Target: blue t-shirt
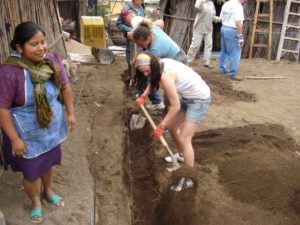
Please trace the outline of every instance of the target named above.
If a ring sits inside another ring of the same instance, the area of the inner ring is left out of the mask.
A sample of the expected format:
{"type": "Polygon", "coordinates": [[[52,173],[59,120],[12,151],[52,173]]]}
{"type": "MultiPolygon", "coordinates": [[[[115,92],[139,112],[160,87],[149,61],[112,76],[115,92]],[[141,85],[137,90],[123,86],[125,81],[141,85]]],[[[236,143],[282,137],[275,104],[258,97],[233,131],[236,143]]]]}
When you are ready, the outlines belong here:
{"type": "Polygon", "coordinates": [[[180,52],[180,48],[179,47],[163,30],[156,26],[153,26],[151,32],[155,35],[155,39],[153,43],[149,46],[148,50],[154,55],[161,58],[174,58],[180,52]]]}

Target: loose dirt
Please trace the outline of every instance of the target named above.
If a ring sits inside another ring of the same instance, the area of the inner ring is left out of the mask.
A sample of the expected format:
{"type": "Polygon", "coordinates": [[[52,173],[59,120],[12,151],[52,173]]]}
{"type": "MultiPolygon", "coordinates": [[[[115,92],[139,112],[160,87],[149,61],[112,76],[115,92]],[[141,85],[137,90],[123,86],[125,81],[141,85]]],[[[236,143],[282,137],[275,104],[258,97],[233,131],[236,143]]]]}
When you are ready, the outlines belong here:
{"type": "MultiPolygon", "coordinates": [[[[215,71],[204,68],[201,62],[197,62],[193,67],[206,80],[212,91],[212,103],[206,117],[193,140],[196,164],[194,169],[183,167],[171,174],[165,169],[170,166],[162,158],[168,154],[161,144],[153,139],[151,135],[152,130],[148,122],[143,129],[130,131],[128,127],[131,114],[139,111],[125,87],[123,72],[126,68],[125,58],[117,57],[116,62],[111,66],[91,65],[81,65],[72,80],[78,125],[77,129],[63,145],[64,152],[62,166],[55,168],[54,190],[65,198],[66,205],[62,208],[54,208],[44,203],[45,224],[73,225],[77,224],[84,225],[91,224],[91,216],[93,211],[94,177],[96,178],[96,198],[97,224],[106,225],[209,225],[283,225],[300,225],[300,158],[299,154],[300,122],[299,116],[300,106],[299,98],[300,88],[300,67],[298,63],[269,61],[262,59],[242,60],[239,73],[243,77],[282,76],[287,79],[246,79],[240,82],[232,81],[215,71]],[[195,187],[180,193],[170,192],[170,186],[178,181],[182,175],[192,177],[197,182],[195,187]]],[[[6,170],[0,180],[0,208],[6,218],[8,225],[30,224],[27,215],[30,203],[21,187],[21,176],[6,170]]],[[[176,148],[171,138],[165,137],[174,153],[176,148]]],[[[152,115],[156,122],[161,120],[161,115],[152,115]]],[[[215,68],[218,62],[212,61],[215,68]]]]}

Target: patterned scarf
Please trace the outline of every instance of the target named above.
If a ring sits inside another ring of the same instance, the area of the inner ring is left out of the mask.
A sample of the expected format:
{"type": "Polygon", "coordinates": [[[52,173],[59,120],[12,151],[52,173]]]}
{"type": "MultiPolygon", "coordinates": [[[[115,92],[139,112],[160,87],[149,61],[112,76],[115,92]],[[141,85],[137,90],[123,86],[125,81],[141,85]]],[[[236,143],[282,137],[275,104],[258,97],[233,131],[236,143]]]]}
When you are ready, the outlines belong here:
{"type": "MultiPolygon", "coordinates": [[[[34,106],[37,119],[39,125],[43,128],[47,128],[52,120],[53,116],[49,102],[46,95],[45,96],[44,84],[47,80],[52,79],[59,90],[61,90],[61,79],[60,74],[58,69],[52,61],[45,59],[43,61],[36,65],[19,57],[13,56],[9,56],[3,65],[11,65],[22,68],[27,69],[30,73],[30,79],[33,84],[34,88],[34,106]]],[[[60,96],[61,98],[61,93],[60,96]]]]}

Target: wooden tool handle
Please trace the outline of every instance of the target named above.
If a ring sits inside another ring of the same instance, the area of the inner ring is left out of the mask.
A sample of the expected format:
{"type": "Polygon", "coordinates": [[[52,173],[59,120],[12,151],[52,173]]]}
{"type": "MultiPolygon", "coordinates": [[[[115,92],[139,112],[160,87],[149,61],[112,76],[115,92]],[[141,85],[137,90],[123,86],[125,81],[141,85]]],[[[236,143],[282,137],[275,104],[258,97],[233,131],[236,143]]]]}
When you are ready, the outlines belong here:
{"type": "MultiPolygon", "coordinates": [[[[140,106],[142,110],[149,122],[153,129],[154,131],[156,128],[156,126],[150,115],[145,108],[144,105],[142,105],[140,106]]],[[[168,145],[163,136],[161,136],[160,139],[161,142],[168,151],[171,156],[173,155],[173,154],[168,145]]]]}

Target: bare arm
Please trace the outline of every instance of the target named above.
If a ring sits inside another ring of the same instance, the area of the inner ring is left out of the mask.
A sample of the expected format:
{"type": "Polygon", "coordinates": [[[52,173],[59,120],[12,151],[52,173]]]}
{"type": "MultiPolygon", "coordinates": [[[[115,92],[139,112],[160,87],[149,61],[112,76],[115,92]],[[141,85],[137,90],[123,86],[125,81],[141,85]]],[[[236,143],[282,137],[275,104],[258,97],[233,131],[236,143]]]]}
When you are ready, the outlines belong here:
{"type": "Polygon", "coordinates": [[[216,23],[221,23],[221,18],[218,16],[216,16],[216,11],[214,6],[213,9],[214,10],[213,13],[213,22],[216,23]]]}
{"type": "Polygon", "coordinates": [[[62,96],[68,116],[67,117],[68,125],[71,132],[75,129],[76,124],[76,120],[74,112],[73,99],[73,95],[70,84],[66,84],[66,85],[62,87],[62,96]]]}
{"type": "Polygon", "coordinates": [[[153,24],[154,25],[162,29],[163,30],[165,25],[163,20],[161,19],[154,21],[153,24]]]}
{"type": "Polygon", "coordinates": [[[220,17],[216,16],[213,17],[213,22],[216,23],[221,23],[222,21],[220,17]]]}
{"type": "Polygon", "coordinates": [[[133,31],[129,31],[131,32],[127,32],[127,39],[134,41],[133,36],[133,31]]]}
{"type": "Polygon", "coordinates": [[[148,96],[150,93],[150,84],[148,84],[148,85],[144,91],[142,95],[146,97],[148,97],[148,96]]]}
{"type": "Polygon", "coordinates": [[[242,21],[236,21],[236,23],[237,35],[243,34],[242,33],[242,21]]]}
{"type": "Polygon", "coordinates": [[[176,76],[177,76],[175,72],[171,72],[173,73],[166,74],[164,73],[162,74],[161,83],[168,97],[170,104],[169,109],[166,115],[162,121],[162,124],[168,127],[168,124],[171,118],[172,118],[177,114],[180,109],[180,102],[178,94],[175,86],[175,82],[176,76]]]}
{"type": "Polygon", "coordinates": [[[0,108],[0,124],[2,128],[3,129],[10,140],[12,145],[12,155],[15,156],[23,157],[24,153],[27,151],[27,147],[23,140],[21,140],[17,133],[12,120],[11,115],[9,110],[4,108],[0,108]]]}

